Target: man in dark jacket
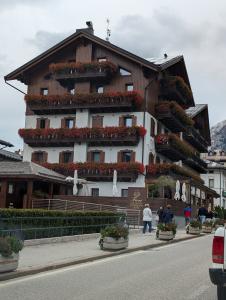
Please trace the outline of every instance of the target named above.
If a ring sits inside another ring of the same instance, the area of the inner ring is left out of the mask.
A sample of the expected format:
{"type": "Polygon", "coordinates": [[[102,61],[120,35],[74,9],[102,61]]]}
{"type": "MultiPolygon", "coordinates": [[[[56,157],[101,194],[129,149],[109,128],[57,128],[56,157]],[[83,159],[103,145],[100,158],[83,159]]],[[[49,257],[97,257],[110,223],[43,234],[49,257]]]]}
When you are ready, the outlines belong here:
{"type": "Polygon", "coordinates": [[[164,210],[163,217],[163,221],[165,224],[172,223],[172,222],[174,215],[171,209],[171,205],[167,205],[166,209],[164,210]]]}
{"type": "Polygon", "coordinates": [[[207,209],[205,208],[203,204],[202,204],[198,211],[198,216],[201,223],[203,224],[205,221],[207,213],[207,209]]]}

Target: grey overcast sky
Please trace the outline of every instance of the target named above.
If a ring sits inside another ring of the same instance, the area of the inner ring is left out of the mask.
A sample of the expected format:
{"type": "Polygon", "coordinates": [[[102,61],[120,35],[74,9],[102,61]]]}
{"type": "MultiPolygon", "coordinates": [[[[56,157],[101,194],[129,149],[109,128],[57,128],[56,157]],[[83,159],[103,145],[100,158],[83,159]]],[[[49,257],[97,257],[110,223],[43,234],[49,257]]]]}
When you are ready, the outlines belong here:
{"type": "Polygon", "coordinates": [[[25,107],[23,99],[23,95],[8,86],[4,83],[3,76],[31,59],[72,33],[78,28],[85,27],[86,20],[92,20],[96,35],[102,38],[106,37],[106,18],[110,18],[110,25],[112,33],[110,42],[146,58],[161,57],[165,53],[171,56],[180,54],[184,55],[187,68],[196,103],[208,103],[209,107],[210,122],[212,126],[218,122],[226,119],[226,105],[225,101],[226,93],[226,0],[157,0],[88,0],[84,1],[74,0],[0,0],[0,39],[1,43],[0,52],[0,138],[12,142],[16,148],[22,148],[22,142],[17,133],[18,129],[24,127],[24,115],[25,107]]]}

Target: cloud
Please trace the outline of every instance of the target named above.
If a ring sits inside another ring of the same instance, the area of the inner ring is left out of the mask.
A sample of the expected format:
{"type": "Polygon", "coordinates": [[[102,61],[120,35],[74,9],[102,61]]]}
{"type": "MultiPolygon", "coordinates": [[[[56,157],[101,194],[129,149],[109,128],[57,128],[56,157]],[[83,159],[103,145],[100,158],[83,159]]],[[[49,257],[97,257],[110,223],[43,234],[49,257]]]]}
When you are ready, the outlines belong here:
{"type": "MultiPolygon", "coordinates": [[[[0,3],[0,12],[2,12],[4,10],[11,9],[12,7],[14,8],[18,6],[26,5],[27,6],[38,6],[42,4],[46,4],[47,1],[45,0],[1,0],[0,3]]],[[[52,2],[53,0],[48,0],[48,2],[52,2]]],[[[55,0],[56,1],[58,0],[55,0]]]]}
{"type": "Polygon", "coordinates": [[[34,38],[25,40],[32,45],[34,45],[38,50],[42,51],[46,50],[62,40],[73,33],[74,32],[58,32],[60,33],[54,32],[50,32],[41,30],[36,33],[34,38]]]}

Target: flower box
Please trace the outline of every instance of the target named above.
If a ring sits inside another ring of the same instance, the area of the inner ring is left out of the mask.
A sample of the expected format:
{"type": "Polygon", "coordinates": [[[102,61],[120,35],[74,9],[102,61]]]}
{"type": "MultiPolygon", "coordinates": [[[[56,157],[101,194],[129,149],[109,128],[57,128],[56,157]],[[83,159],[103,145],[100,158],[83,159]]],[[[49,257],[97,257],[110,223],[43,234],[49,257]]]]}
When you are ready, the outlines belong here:
{"type": "Polygon", "coordinates": [[[107,237],[103,238],[103,250],[120,250],[124,249],[128,247],[128,239],[126,239],[122,237],[118,239],[117,239],[110,237],[107,237]]]}
{"type": "Polygon", "coordinates": [[[101,231],[101,238],[99,242],[100,248],[103,250],[120,250],[128,247],[128,235],[129,233],[128,228],[122,225],[112,225],[114,226],[109,226],[102,230],[101,231]]]}
{"type": "Polygon", "coordinates": [[[211,227],[207,226],[202,226],[202,232],[205,233],[212,233],[212,225],[211,227]]]}
{"type": "Polygon", "coordinates": [[[199,228],[194,227],[190,226],[189,225],[188,232],[189,234],[200,235],[201,231],[201,229],[199,228]]]}
{"type": "Polygon", "coordinates": [[[13,271],[17,269],[18,268],[19,258],[19,254],[17,253],[12,253],[12,255],[8,257],[3,257],[5,256],[0,255],[0,273],[3,273],[13,271]]]}
{"type": "Polygon", "coordinates": [[[171,240],[175,237],[172,231],[163,231],[159,230],[159,239],[162,240],[171,240]]]}

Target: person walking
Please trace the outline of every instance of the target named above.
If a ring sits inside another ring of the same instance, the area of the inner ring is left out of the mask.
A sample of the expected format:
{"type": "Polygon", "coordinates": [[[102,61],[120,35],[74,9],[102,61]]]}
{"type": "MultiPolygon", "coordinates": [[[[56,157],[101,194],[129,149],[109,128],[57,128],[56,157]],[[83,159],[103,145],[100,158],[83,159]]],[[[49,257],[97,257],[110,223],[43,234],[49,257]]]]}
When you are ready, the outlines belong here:
{"type": "Polygon", "coordinates": [[[158,224],[163,223],[163,221],[164,209],[161,205],[157,212],[158,220],[158,224]]]}
{"type": "Polygon", "coordinates": [[[163,222],[166,224],[172,223],[174,215],[171,209],[171,205],[168,204],[165,210],[164,209],[163,218],[163,222]]]}
{"type": "Polygon", "coordinates": [[[210,206],[209,208],[208,206],[208,209],[206,215],[206,220],[211,221],[212,221],[213,217],[213,213],[210,206]]]}
{"type": "Polygon", "coordinates": [[[152,212],[149,206],[149,204],[145,204],[145,207],[143,211],[143,234],[145,234],[145,233],[148,225],[149,233],[151,233],[152,229],[152,212]]]}
{"type": "Polygon", "coordinates": [[[207,209],[205,208],[204,204],[202,204],[198,211],[198,217],[201,223],[203,224],[205,222],[207,213],[207,209]]]}
{"type": "Polygon", "coordinates": [[[191,207],[191,205],[186,205],[186,207],[184,209],[185,226],[186,226],[190,223],[192,210],[191,207]]]}

